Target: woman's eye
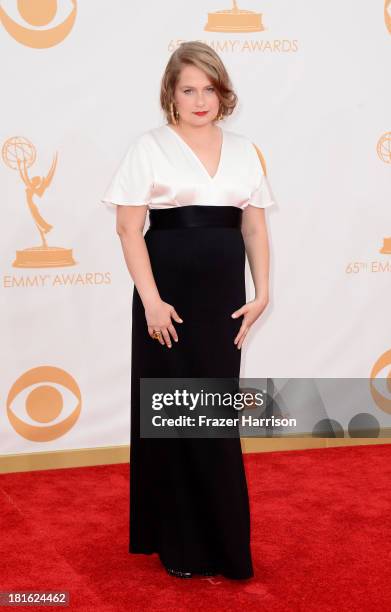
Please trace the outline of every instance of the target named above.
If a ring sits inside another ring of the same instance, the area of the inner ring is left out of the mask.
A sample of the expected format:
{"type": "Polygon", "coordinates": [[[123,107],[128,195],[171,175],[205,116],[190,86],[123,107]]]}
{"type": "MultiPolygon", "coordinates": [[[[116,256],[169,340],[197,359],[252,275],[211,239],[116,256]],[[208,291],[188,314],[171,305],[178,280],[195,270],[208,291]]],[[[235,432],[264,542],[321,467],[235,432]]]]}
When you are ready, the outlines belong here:
{"type": "MultiPolygon", "coordinates": [[[[187,90],[183,90],[185,94],[186,94],[192,91],[191,89],[185,89],[187,90]]],[[[212,91],[212,92],[214,91],[214,87],[210,87],[209,86],[208,91],[212,91]]]]}

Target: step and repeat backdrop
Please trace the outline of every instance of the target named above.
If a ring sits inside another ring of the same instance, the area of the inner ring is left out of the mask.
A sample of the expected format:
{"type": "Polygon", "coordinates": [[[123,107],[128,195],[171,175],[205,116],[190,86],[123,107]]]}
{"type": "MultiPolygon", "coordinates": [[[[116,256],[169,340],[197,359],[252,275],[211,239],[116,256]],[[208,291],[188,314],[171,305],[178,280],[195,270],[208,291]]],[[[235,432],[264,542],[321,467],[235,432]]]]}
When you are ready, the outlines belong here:
{"type": "MultiPolygon", "coordinates": [[[[0,41],[2,62],[1,133],[1,343],[2,347],[0,435],[0,455],[116,446],[129,444],[132,284],[115,229],[115,210],[99,201],[133,138],[166,121],[159,107],[160,79],[170,55],[182,41],[201,40],[216,49],[225,63],[240,101],[233,115],[223,122],[223,128],[248,135],[261,151],[277,204],[266,211],[271,255],[269,306],[250,331],[242,350],[242,378],[366,378],[377,420],[383,429],[391,426],[391,335],[390,331],[391,223],[391,0],[328,0],[239,0],[201,0],[196,3],[112,0],[0,0],[0,41]],[[375,390],[371,378],[381,378],[382,390],[375,390]]],[[[247,263],[247,299],[253,298],[253,287],[247,263]]]]}

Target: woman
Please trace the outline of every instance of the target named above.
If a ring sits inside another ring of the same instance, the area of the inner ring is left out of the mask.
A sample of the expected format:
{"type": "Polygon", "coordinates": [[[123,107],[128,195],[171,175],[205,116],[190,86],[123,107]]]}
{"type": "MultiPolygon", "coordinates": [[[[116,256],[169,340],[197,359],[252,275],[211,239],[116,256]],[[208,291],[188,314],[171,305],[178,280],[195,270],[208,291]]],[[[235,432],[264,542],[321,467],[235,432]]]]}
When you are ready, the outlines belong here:
{"type": "Polygon", "coordinates": [[[254,576],[250,547],[250,522],[248,493],[239,437],[170,439],[140,437],[140,378],[239,378],[241,349],[251,326],[268,304],[268,277],[269,257],[264,208],[273,204],[273,196],[255,147],[246,137],[221,128],[216,124],[234,110],[238,100],[221,59],[209,46],[199,42],[187,42],[182,44],[171,56],[162,79],[160,101],[168,123],[144,133],[132,144],[101,201],[117,205],[117,228],[127,266],[134,283],[132,314],[130,552],[150,554],[156,552],[168,573],[179,577],[220,574],[233,579],[245,579],[254,576]],[[247,252],[255,288],[255,298],[246,303],[244,267],[247,252]],[[148,208],[150,225],[143,237],[143,229],[148,208]]]}

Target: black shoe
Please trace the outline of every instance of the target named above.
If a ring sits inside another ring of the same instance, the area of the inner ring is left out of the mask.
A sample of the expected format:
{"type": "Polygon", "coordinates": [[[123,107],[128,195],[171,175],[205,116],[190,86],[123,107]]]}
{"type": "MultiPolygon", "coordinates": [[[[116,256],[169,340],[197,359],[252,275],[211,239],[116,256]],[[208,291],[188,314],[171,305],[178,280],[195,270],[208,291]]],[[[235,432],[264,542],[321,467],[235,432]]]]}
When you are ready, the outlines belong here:
{"type": "Polygon", "coordinates": [[[186,572],[181,570],[177,570],[172,568],[165,567],[166,570],[170,575],[182,578],[192,578],[192,573],[190,572],[186,572]]]}
{"type": "Polygon", "coordinates": [[[203,571],[199,573],[203,576],[215,576],[217,572],[213,570],[206,570],[208,571],[203,571]]]}

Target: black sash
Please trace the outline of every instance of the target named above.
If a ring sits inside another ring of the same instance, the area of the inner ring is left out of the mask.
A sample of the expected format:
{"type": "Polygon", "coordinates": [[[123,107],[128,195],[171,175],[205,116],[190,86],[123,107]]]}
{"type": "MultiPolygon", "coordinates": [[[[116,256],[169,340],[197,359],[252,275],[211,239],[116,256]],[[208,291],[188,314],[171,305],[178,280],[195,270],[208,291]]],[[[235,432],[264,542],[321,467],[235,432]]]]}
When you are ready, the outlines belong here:
{"type": "Polygon", "coordinates": [[[149,209],[150,229],[166,229],[219,226],[222,227],[230,227],[240,229],[242,220],[242,209],[231,205],[224,206],[214,205],[187,205],[185,206],[173,207],[165,209],[149,209]]]}

